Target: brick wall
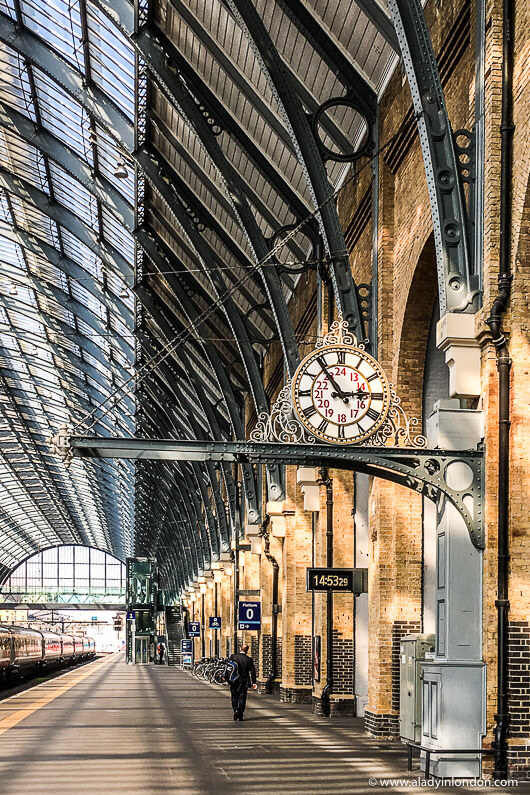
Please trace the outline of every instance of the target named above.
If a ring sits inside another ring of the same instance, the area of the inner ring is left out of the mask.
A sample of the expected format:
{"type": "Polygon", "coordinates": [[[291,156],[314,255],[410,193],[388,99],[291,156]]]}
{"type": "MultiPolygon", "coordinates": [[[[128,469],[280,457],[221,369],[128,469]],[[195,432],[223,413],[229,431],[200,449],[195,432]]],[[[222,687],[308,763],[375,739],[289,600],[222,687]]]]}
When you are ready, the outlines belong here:
{"type": "Polygon", "coordinates": [[[260,673],[260,664],[259,645],[259,641],[257,637],[253,636],[251,639],[251,643],[250,654],[253,659],[255,665],[257,677],[259,677],[260,673]]]}
{"type": "Polygon", "coordinates": [[[295,667],[295,685],[300,686],[312,686],[312,640],[311,636],[306,636],[296,635],[294,641],[295,667]]]}
{"type": "Polygon", "coordinates": [[[353,638],[348,638],[344,637],[342,632],[335,630],[333,632],[333,684],[332,691],[334,695],[354,695],[354,643],[353,638]]]}
{"type": "Polygon", "coordinates": [[[421,633],[421,625],[420,621],[402,621],[395,621],[392,630],[392,711],[399,714],[400,708],[400,642],[403,637],[407,635],[413,635],[421,633]]]}

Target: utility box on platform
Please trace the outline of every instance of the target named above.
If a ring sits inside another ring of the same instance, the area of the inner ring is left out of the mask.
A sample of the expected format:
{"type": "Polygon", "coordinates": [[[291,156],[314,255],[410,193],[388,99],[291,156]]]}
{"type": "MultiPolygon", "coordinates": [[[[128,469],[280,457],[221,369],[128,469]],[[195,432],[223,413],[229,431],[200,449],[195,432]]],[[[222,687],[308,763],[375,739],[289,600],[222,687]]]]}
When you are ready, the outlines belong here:
{"type": "Polygon", "coordinates": [[[426,655],[434,655],[435,635],[419,635],[417,636],[405,636],[400,641],[400,735],[403,740],[419,743],[421,739],[422,715],[421,663],[426,659],[426,655]]]}

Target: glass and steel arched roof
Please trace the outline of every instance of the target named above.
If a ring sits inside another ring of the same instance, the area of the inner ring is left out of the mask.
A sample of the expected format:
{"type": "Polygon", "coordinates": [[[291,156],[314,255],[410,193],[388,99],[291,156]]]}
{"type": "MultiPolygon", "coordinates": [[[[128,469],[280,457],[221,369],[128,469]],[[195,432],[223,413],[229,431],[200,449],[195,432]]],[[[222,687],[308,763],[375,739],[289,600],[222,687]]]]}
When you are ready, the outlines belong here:
{"type": "Polygon", "coordinates": [[[296,364],[298,349],[291,304],[299,267],[344,243],[330,211],[314,213],[343,181],[349,163],[321,155],[356,151],[365,144],[370,117],[397,61],[395,36],[384,0],[344,0],[324,3],[280,0],[141,0],[134,6],[126,0],[0,0],[0,423],[0,566],[7,572],[35,551],[57,544],[81,543],[106,549],[121,558],[131,554],[159,555],[166,586],[177,590],[228,546],[235,519],[229,504],[235,486],[230,472],[202,466],[75,460],[68,470],[51,454],[48,439],[65,423],[81,432],[229,439],[242,434],[242,405],[249,396],[257,413],[267,407],[259,359],[272,340],[281,339],[288,370],[296,364]],[[303,229],[275,250],[283,234],[303,221],[303,229]],[[348,101],[322,107],[336,97],[348,101]]]}

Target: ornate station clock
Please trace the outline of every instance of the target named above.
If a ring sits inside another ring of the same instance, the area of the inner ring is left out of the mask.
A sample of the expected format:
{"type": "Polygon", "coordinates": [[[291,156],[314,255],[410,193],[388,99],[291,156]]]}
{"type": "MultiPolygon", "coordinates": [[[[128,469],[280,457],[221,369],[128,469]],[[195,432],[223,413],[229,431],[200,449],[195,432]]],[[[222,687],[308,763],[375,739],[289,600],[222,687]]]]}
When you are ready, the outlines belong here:
{"type": "Polygon", "coordinates": [[[358,347],[337,341],[337,343],[318,348],[309,354],[300,364],[292,380],[292,405],[298,419],[310,434],[323,441],[338,444],[353,444],[360,443],[376,432],[386,419],[391,404],[391,390],[385,374],[375,359],[358,347]]]}

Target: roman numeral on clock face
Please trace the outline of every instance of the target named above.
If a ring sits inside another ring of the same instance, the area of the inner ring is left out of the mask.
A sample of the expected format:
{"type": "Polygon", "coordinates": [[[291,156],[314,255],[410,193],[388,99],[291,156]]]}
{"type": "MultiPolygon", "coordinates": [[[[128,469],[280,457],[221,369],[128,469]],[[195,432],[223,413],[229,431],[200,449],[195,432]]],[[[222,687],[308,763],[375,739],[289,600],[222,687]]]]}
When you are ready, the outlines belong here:
{"type": "Polygon", "coordinates": [[[324,418],[318,427],[318,431],[322,433],[326,433],[325,432],[329,423],[328,420],[325,419],[324,418]]]}
{"type": "Polygon", "coordinates": [[[341,439],[345,439],[345,426],[343,425],[339,425],[338,428],[338,438],[341,439]]]}
{"type": "Polygon", "coordinates": [[[368,383],[369,382],[379,377],[380,376],[376,373],[373,373],[372,375],[367,378],[368,383]]]}
{"type": "Polygon", "coordinates": [[[315,407],[311,405],[303,410],[304,415],[306,419],[310,419],[316,412],[316,408],[315,407]]]}
{"type": "MultiPolygon", "coordinates": [[[[298,396],[311,396],[311,390],[309,389],[305,389],[307,390],[300,390],[298,394],[300,395],[298,396]]],[[[381,398],[382,400],[382,395],[381,398]]]]}
{"type": "Polygon", "coordinates": [[[339,351],[338,354],[338,364],[343,365],[345,364],[345,355],[346,357],[345,351],[339,351]]]}
{"type": "Polygon", "coordinates": [[[370,407],[366,413],[366,417],[367,416],[374,421],[378,419],[380,415],[377,411],[370,407]]]}
{"type": "Polygon", "coordinates": [[[384,394],[382,393],[377,393],[373,392],[370,396],[372,400],[378,401],[382,401],[384,398],[384,394]]]}

